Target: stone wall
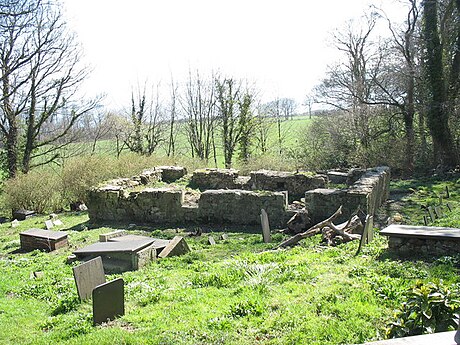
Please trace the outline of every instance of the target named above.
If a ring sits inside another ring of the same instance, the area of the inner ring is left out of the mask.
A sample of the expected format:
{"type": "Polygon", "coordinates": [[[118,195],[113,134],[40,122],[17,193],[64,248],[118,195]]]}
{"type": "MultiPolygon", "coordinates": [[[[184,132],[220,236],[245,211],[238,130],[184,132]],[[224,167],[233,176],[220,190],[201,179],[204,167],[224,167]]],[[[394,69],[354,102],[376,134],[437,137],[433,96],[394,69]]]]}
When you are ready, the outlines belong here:
{"type": "Polygon", "coordinates": [[[156,167],[130,179],[119,179],[110,181],[103,185],[90,189],[87,206],[90,218],[94,221],[118,221],[161,224],[168,223],[223,223],[254,225],[260,223],[260,211],[263,207],[267,212],[272,226],[283,227],[295,211],[288,204],[289,192],[296,193],[315,188],[305,193],[305,206],[314,223],[329,217],[341,204],[344,210],[342,220],[346,219],[360,205],[362,210],[371,214],[388,198],[389,178],[389,168],[383,167],[367,170],[361,178],[348,188],[343,190],[319,188],[326,185],[326,178],[321,175],[310,175],[299,173],[275,172],[266,170],[254,172],[248,177],[240,176],[238,170],[228,169],[208,169],[195,171],[190,184],[201,186],[205,191],[186,192],[184,187],[147,188],[149,183],[165,180],[173,181],[184,176],[186,170],[173,167],[156,167]]]}
{"type": "Polygon", "coordinates": [[[275,191],[288,191],[289,196],[294,197],[302,197],[306,191],[325,187],[327,183],[327,177],[322,175],[314,175],[304,172],[289,172],[265,170],[252,171],[249,176],[240,176],[238,170],[232,169],[218,169],[208,168],[194,171],[191,180],[191,184],[203,190],[212,189],[233,189],[275,191]]]}
{"type": "Polygon", "coordinates": [[[321,188],[305,192],[305,205],[313,222],[315,223],[325,219],[334,213],[341,204],[342,206],[343,214],[337,221],[345,221],[359,206],[361,210],[369,214],[373,215],[378,207],[380,207],[387,198],[389,193],[390,171],[389,167],[379,167],[368,169],[357,181],[348,188],[344,189],[327,189],[321,188]]]}
{"type": "Polygon", "coordinates": [[[261,209],[265,209],[269,216],[271,226],[284,226],[288,220],[286,211],[287,207],[287,194],[282,192],[258,192],[242,190],[224,190],[208,190],[202,193],[198,202],[199,214],[199,219],[205,223],[220,223],[243,224],[251,225],[260,224],[260,215],[261,209]]]}

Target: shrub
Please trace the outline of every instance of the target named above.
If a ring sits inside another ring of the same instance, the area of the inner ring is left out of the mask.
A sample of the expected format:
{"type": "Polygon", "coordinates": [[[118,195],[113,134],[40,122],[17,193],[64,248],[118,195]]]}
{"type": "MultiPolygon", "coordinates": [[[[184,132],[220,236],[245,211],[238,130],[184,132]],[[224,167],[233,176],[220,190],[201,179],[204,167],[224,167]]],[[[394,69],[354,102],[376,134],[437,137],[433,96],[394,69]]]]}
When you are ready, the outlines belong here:
{"type": "Polygon", "coordinates": [[[5,181],[4,187],[5,197],[5,202],[9,209],[26,209],[33,210],[39,213],[43,213],[47,211],[53,211],[62,209],[63,203],[63,196],[61,192],[62,188],[61,182],[56,173],[51,170],[37,169],[25,174],[18,175],[16,178],[5,181]]]}
{"type": "MultiPolygon", "coordinates": [[[[437,284],[432,282],[426,283],[418,281],[415,286],[408,291],[406,296],[407,301],[403,303],[395,315],[396,321],[391,323],[387,331],[387,338],[393,338],[454,330],[457,326],[458,311],[460,306],[459,301],[454,298],[454,292],[440,282],[437,284]]],[[[455,291],[455,295],[458,295],[458,291],[455,291]]]]}

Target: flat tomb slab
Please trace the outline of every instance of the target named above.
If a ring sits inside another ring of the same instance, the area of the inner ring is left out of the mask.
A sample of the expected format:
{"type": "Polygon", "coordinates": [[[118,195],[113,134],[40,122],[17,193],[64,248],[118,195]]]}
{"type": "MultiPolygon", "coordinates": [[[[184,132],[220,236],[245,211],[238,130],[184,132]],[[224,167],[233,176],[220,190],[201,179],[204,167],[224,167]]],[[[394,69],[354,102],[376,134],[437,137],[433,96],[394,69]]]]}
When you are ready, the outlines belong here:
{"type": "Polygon", "coordinates": [[[123,253],[133,253],[139,251],[144,248],[152,244],[152,240],[144,240],[140,240],[128,241],[122,241],[116,242],[112,241],[108,242],[98,242],[77,250],[73,252],[77,257],[81,256],[98,254],[122,252],[123,253]]]}
{"type": "Polygon", "coordinates": [[[20,238],[21,248],[24,250],[30,250],[41,249],[49,251],[55,250],[64,247],[68,246],[68,234],[65,232],[54,231],[32,228],[20,233],[20,238]]]}
{"type": "Polygon", "coordinates": [[[415,336],[386,340],[366,343],[363,345],[456,345],[454,338],[456,331],[452,331],[448,332],[443,332],[431,334],[415,336]]]}
{"type": "Polygon", "coordinates": [[[156,259],[156,249],[153,247],[152,240],[137,240],[133,241],[107,242],[99,242],[77,250],[73,252],[80,260],[88,260],[100,255],[102,260],[104,271],[111,273],[121,273],[127,271],[136,270],[156,259]]]}
{"type": "Polygon", "coordinates": [[[460,240],[460,229],[456,228],[438,227],[422,226],[400,225],[393,224],[380,231],[381,235],[392,237],[412,238],[433,239],[451,239],[460,240]]]}
{"type": "Polygon", "coordinates": [[[138,235],[124,235],[126,236],[122,236],[109,239],[109,242],[119,242],[134,241],[141,240],[150,241],[150,242],[157,252],[158,253],[167,246],[170,242],[169,240],[159,239],[138,235]]]}

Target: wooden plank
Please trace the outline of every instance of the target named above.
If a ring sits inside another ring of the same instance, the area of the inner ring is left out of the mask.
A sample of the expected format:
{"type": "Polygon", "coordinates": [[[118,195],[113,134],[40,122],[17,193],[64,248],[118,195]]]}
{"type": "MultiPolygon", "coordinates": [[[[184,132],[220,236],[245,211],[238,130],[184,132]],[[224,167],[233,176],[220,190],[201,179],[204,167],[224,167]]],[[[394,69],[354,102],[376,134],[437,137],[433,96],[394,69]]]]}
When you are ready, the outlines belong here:
{"type": "Polygon", "coordinates": [[[73,268],[73,273],[77,289],[78,294],[81,300],[85,300],[91,297],[93,289],[97,286],[106,282],[102,261],[101,257],[97,257],[73,268]]]}
{"type": "Polygon", "coordinates": [[[263,209],[261,209],[261,213],[260,215],[262,230],[263,239],[264,243],[270,243],[271,241],[271,235],[269,221],[267,212],[263,209]]]}

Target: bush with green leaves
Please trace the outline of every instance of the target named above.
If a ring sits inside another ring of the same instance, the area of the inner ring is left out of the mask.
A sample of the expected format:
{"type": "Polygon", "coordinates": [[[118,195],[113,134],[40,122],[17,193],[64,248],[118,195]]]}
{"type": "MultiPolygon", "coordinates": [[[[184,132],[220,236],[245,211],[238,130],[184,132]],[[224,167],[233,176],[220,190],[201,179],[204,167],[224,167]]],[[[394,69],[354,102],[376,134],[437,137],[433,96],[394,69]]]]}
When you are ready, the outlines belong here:
{"type": "Polygon", "coordinates": [[[437,283],[432,282],[426,283],[419,281],[406,294],[407,301],[402,304],[400,308],[395,314],[395,321],[390,324],[387,333],[387,338],[394,338],[453,330],[457,328],[458,317],[458,313],[460,306],[460,302],[457,298],[459,294],[458,286],[455,285],[450,287],[443,285],[442,280],[437,283]]]}

